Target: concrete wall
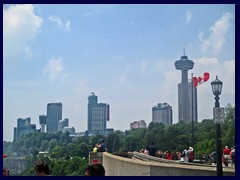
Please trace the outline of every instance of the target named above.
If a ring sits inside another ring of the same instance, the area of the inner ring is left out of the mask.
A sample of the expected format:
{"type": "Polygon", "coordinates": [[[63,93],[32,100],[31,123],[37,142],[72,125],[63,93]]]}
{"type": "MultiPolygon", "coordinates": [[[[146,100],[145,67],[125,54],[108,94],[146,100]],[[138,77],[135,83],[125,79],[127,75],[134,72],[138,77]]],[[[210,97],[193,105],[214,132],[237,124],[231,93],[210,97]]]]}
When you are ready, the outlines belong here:
{"type": "Polygon", "coordinates": [[[103,157],[103,152],[90,152],[89,155],[89,164],[93,164],[92,163],[93,160],[97,160],[99,163],[103,164],[103,160],[102,155],[103,157]]]}
{"type": "MultiPolygon", "coordinates": [[[[108,176],[216,176],[216,167],[214,166],[201,166],[197,165],[195,166],[191,164],[186,164],[180,163],[182,164],[175,163],[153,162],[154,161],[149,162],[136,159],[131,159],[118,156],[110,154],[111,153],[104,152],[102,155],[102,162],[105,168],[107,177],[108,176]]],[[[224,168],[223,171],[223,175],[226,176],[235,176],[235,170],[230,168],[224,168]]]]}

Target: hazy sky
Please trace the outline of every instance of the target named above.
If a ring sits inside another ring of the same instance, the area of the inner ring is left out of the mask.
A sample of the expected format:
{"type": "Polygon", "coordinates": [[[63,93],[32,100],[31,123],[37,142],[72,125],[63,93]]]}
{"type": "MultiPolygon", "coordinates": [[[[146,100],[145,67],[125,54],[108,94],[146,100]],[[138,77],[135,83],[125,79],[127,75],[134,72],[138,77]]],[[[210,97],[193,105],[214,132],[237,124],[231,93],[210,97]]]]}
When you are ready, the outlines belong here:
{"type": "Polygon", "coordinates": [[[122,4],[89,5],[85,4],[77,5],[51,5],[3,5],[3,140],[13,141],[13,130],[17,125],[17,118],[31,117],[31,122],[40,128],[38,115],[46,114],[47,103],[62,102],[63,106],[63,118],[69,118],[70,127],[74,127],[78,133],[87,130],[87,109],[88,97],[92,91],[98,96],[99,102],[110,104],[110,120],[107,124],[107,128],[112,128],[122,130],[130,129],[130,123],[137,120],[145,120],[148,125],[152,119],[152,107],[160,103],[166,102],[173,107],[173,122],[178,123],[178,98],[177,85],[181,80],[181,72],[175,69],[174,62],[182,57],[184,48],[189,59],[194,61],[194,68],[188,74],[190,79],[192,73],[196,76],[201,76],[205,72],[210,72],[210,80],[198,86],[198,117],[199,121],[213,118],[214,97],[210,85],[217,75],[223,83],[223,89],[220,98],[220,106],[225,107],[229,102],[235,107],[235,5],[217,4],[196,5],[179,4],[175,5],[159,4],[130,4],[126,5],[122,4]]]}

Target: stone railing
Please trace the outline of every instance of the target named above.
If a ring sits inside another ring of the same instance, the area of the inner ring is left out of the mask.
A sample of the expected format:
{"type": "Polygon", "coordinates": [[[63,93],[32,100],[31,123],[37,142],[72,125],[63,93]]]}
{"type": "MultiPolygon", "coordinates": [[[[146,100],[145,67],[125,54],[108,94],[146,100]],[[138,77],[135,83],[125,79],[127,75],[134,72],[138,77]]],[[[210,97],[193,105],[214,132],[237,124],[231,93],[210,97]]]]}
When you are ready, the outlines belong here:
{"type": "MultiPolygon", "coordinates": [[[[100,154],[96,153],[89,153],[89,161],[91,162],[95,159],[102,163],[105,168],[107,176],[216,176],[216,166],[212,166],[190,163],[180,163],[176,161],[170,161],[165,159],[161,159],[156,157],[153,157],[146,155],[141,156],[141,154],[133,151],[133,155],[131,159],[118,156],[109,153],[105,152],[100,154]],[[145,158],[144,160],[138,157],[145,158]],[[149,158],[149,160],[146,159],[149,158]]],[[[231,168],[223,168],[223,176],[235,176],[235,169],[231,168]]]]}

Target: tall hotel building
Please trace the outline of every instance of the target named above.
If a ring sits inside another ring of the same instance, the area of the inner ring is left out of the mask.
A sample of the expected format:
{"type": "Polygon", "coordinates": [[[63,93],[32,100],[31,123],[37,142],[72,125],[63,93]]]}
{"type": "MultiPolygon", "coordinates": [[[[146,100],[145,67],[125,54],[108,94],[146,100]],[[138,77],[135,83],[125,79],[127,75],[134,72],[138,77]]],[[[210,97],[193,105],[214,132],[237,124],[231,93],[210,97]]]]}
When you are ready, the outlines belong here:
{"type": "Polygon", "coordinates": [[[172,106],[168,105],[170,104],[164,103],[160,103],[156,106],[152,107],[152,122],[156,123],[157,122],[162,123],[166,125],[172,125],[172,106]]]}
{"type": "Polygon", "coordinates": [[[47,106],[47,133],[57,133],[58,131],[58,124],[59,120],[63,119],[62,118],[62,103],[48,103],[47,106]]]}
{"type": "Polygon", "coordinates": [[[98,103],[98,97],[92,92],[88,98],[88,133],[93,134],[106,134],[107,132],[106,125],[109,120],[109,105],[105,103],[98,103]]]}
{"type": "Polygon", "coordinates": [[[192,86],[192,81],[188,82],[188,70],[193,69],[194,63],[192,60],[188,59],[188,57],[184,55],[180,57],[182,58],[174,63],[177,70],[181,70],[182,73],[181,78],[181,83],[178,84],[178,106],[179,122],[182,121],[183,121],[186,123],[192,122],[192,120],[198,121],[197,120],[197,92],[196,88],[192,86]]]}
{"type": "MultiPolygon", "coordinates": [[[[190,78],[188,81],[188,95],[189,99],[190,113],[190,121],[187,122],[189,122],[193,120],[193,121],[197,122],[198,117],[197,106],[197,88],[193,86],[192,80],[190,78]]],[[[181,89],[182,91],[181,84],[180,82],[178,85],[178,102],[179,118],[179,122],[182,115],[182,111],[180,111],[180,109],[182,102],[182,98],[181,93],[182,95],[181,89]]]]}

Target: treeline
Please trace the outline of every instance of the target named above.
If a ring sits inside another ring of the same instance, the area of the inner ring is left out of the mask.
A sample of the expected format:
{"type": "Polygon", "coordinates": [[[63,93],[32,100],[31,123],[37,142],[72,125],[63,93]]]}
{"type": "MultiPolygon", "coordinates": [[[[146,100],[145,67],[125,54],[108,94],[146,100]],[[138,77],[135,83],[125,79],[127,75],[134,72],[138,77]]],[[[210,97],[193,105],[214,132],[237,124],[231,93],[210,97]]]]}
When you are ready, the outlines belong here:
{"type": "MultiPolygon", "coordinates": [[[[192,123],[186,124],[182,122],[169,126],[165,126],[164,124],[151,122],[146,129],[139,129],[127,130],[124,132],[119,130],[111,133],[107,136],[102,135],[98,135],[91,137],[87,136],[83,136],[75,139],[70,137],[68,132],[58,132],[57,134],[39,133],[32,133],[24,135],[17,141],[11,142],[3,142],[3,153],[7,154],[8,157],[19,156],[25,156],[31,165],[39,159],[43,158],[51,164],[52,175],[84,175],[85,170],[84,168],[87,164],[88,153],[91,151],[100,138],[104,138],[106,142],[106,146],[109,153],[115,153],[133,151],[138,151],[143,148],[144,149],[153,142],[156,143],[157,150],[165,151],[170,150],[173,152],[182,152],[186,147],[193,146],[196,155],[207,155],[216,149],[215,132],[216,128],[213,119],[206,119],[198,123],[194,122],[194,146],[192,143],[192,123]],[[38,154],[40,151],[48,151],[48,158],[38,154]]],[[[228,104],[225,108],[225,118],[224,122],[221,126],[222,144],[222,148],[227,145],[230,147],[235,145],[235,108],[228,104]]],[[[33,168],[27,172],[32,174],[33,168]]]]}

